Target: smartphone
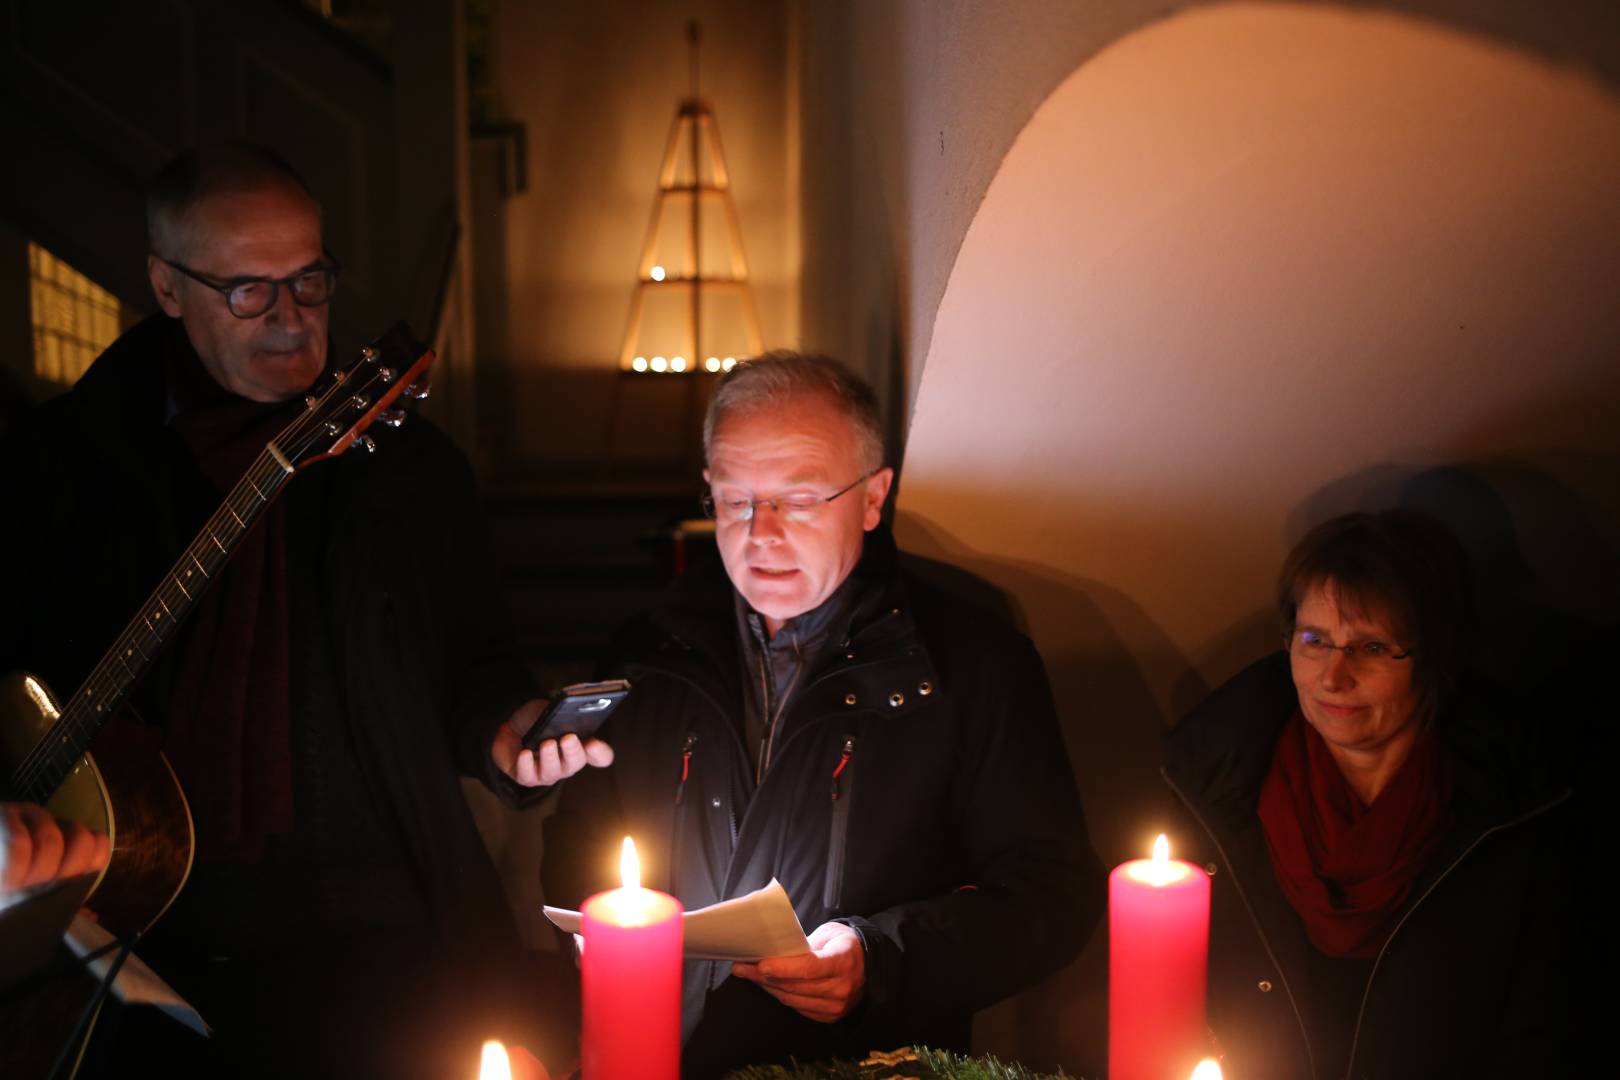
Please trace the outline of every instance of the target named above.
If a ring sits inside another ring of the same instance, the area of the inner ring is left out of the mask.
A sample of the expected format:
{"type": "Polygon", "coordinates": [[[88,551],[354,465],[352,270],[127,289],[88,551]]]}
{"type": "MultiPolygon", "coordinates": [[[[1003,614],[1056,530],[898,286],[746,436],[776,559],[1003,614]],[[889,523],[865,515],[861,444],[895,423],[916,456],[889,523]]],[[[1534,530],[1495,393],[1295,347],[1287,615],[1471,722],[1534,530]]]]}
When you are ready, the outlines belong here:
{"type": "Polygon", "coordinates": [[[523,737],[521,744],[524,749],[532,750],[546,739],[556,739],[567,734],[575,734],[583,741],[593,734],[629,694],[630,684],[627,680],[617,679],[603,682],[573,684],[554,691],[545,710],[523,737]]]}

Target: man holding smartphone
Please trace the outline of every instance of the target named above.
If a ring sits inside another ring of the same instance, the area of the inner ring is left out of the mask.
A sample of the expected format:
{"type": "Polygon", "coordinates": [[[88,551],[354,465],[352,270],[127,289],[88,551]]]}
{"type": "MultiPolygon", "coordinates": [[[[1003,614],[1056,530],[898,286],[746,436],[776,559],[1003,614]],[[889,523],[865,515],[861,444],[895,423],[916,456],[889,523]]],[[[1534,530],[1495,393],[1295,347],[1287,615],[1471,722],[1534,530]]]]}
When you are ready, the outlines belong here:
{"type": "Polygon", "coordinates": [[[864,1057],[867,1051],[917,1043],[966,1051],[973,1012],[1045,977],[1076,956],[1104,908],[1104,873],[1091,847],[1042,662],[1027,637],[908,574],[881,519],[894,471],[883,464],[881,425],[871,389],[828,358],[777,352],[739,365],[718,384],[705,424],[707,511],[714,517],[721,564],[683,577],[662,606],[621,635],[618,669],[636,688],[602,730],[618,752],[613,768],[585,770],[567,783],[547,828],[542,874],[549,902],[571,906],[611,882],[612,854],[627,833],[641,846],[644,881],[672,892],[689,911],[781,881],[809,935],[810,954],[734,964],[689,961],[684,975],[683,1076],[718,1076],[747,1063],[864,1057]]]}
{"type": "Polygon", "coordinates": [[[526,703],[498,728],[491,747],[491,759],[498,770],[509,780],[525,788],[553,785],[589,766],[604,767],[612,764],[614,757],[612,748],[600,739],[588,738],[581,740],[577,734],[569,733],[557,738],[543,738],[531,748],[524,746],[525,737],[537,723],[543,723],[542,715],[547,707],[547,701],[543,699],[526,703]]]}

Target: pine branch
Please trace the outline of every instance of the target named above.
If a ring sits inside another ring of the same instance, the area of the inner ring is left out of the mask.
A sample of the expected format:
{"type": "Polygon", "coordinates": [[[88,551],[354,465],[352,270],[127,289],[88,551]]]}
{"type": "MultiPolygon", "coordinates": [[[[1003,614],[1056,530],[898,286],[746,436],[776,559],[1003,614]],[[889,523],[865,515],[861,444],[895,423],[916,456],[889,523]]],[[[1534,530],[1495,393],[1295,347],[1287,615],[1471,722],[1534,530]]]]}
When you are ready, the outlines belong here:
{"type": "Polygon", "coordinates": [[[1035,1073],[1015,1063],[1003,1063],[990,1056],[974,1058],[916,1047],[914,1059],[892,1064],[859,1065],[851,1062],[837,1061],[805,1064],[793,1061],[788,1065],[751,1066],[729,1074],[726,1080],[899,1080],[904,1077],[913,1080],[1074,1080],[1064,1073],[1035,1073]]]}

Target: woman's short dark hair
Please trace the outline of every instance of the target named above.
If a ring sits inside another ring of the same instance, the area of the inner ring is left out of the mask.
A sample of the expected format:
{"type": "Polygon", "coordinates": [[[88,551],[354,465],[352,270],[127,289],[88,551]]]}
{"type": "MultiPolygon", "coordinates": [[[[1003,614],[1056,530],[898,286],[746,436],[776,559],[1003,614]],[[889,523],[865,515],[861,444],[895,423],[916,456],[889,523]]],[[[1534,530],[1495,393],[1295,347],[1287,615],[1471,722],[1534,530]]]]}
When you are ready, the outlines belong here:
{"type": "Polygon", "coordinates": [[[1472,584],[1465,552],[1453,533],[1433,517],[1413,510],[1397,509],[1373,513],[1352,513],[1328,520],[1309,531],[1287,556],[1278,579],[1277,602],[1285,637],[1293,634],[1298,606],[1310,588],[1331,585],[1335,603],[1349,613],[1386,617],[1401,646],[1413,650],[1413,674],[1423,718],[1431,719],[1465,668],[1474,628],[1472,584]]]}

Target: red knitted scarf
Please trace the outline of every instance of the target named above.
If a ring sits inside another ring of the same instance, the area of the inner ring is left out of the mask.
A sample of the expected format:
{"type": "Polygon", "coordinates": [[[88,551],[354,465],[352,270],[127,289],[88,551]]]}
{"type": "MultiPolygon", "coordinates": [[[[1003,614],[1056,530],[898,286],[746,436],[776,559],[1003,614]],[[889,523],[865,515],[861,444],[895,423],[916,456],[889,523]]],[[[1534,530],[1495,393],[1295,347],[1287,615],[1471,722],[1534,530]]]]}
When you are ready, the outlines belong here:
{"type": "MultiPolygon", "coordinates": [[[[286,526],[282,503],[273,503],[240,542],[226,568],[198,600],[178,647],[164,748],[189,798],[197,835],[197,859],[204,864],[260,862],[270,835],[289,833],[294,825],[289,697],[286,526]]],[[[298,405],[262,405],[216,393],[181,412],[172,423],[200,470],[224,494],[297,411],[298,405]]]]}
{"type": "Polygon", "coordinates": [[[1330,957],[1369,958],[1376,956],[1391,930],[1394,916],[1409,894],[1414,879],[1433,856],[1452,824],[1450,761],[1431,729],[1420,734],[1400,769],[1370,806],[1363,804],[1341,772],[1320,734],[1296,710],[1278,739],[1269,773],[1261,789],[1258,810],[1276,877],[1316,949],[1330,957]]]}

